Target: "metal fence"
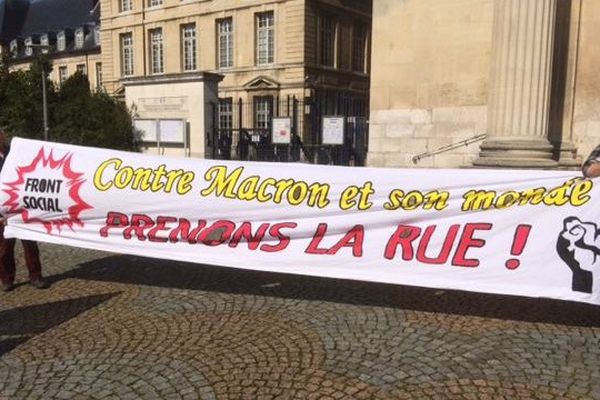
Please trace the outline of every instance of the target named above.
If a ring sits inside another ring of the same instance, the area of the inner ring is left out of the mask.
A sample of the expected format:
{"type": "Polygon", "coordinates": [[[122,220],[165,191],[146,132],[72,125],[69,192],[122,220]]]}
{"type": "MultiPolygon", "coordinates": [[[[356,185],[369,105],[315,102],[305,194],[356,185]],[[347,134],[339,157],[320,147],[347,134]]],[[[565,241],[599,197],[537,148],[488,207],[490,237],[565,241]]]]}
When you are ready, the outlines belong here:
{"type": "Polygon", "coordinates": [[[254,160],[261,161],[296,162],[343,165],[364,165],[368,142],[367,113],[367,104],[365,100],[354,97],[337,95],[307,98],[301,99],[291,96],[285,98],[261,96],[255,96],[252,102],[245,102],[240,99],[221,99],[219,103],[211,103],[214,130],[207,135],[207,145],[209,156],[214,159],[254,160]],[[327,115],[346,116],[346,125],[344,145],[338,146],[322,145],[322,118],[327,115]],[[272,130],[273,118],[288,117],[291,122],[291,144],[285,145],[272,143],[272,130]]]}

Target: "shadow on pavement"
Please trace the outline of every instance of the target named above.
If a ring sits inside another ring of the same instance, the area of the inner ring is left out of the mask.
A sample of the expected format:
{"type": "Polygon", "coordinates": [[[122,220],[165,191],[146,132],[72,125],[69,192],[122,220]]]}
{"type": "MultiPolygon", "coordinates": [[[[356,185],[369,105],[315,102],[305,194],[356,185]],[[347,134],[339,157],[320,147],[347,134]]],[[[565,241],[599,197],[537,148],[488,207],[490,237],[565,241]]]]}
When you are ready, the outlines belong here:
{"type": "Polygon", "coordinates": [[[31,306],[23,307],[0,311],[0,356],[9,351],[33,337],[61,324],[94,307],[120,294],[120,292],[107,294],[88,296],[31,306]]]}
{"type": "Polygon", "coordinates": [[[130,284],[237,294],[257,295],[395,308],[426,312],[443,313],[501,319],[590,327],[600,327],[600,307],[587,304],[555,300],[486,294],[357,281],[255,271],[121,255],[117,255],[82,264],[68,273],[52,277],[54,281],[69,278],[114,282],[130,284]]]}

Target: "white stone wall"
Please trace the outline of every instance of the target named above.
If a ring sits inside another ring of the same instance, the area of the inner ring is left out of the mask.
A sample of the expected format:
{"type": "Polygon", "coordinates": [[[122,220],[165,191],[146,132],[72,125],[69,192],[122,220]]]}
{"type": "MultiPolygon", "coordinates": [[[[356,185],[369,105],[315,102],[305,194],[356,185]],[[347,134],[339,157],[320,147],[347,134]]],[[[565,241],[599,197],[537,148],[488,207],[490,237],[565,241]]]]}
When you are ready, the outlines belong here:
{"type": "Polygon", "coordinates": [[[456,167],[471,166],[478,152],[480,143],[454,149],[436,156],[424,158],[415,165],[412,161],[413,156],[485,133],[492,33],[493,0],[463,0],[459,1],[437,0],[373,0],[373,19],[370,133],[369,152],[367,158],[368,165],[382,167],[456,167]]]}
{"type": "Polygon", "coordinates": [[[579,41],[578,45],[574,95],[574,105],[572,126],[573,140],[578,150],[578,154],[585,159],[594,147],[600,143],[600,75],[599,71],[600,59],[600,44],[598,40],[600,33],[600,1],[594,0],[581,0],[581,23],[579,33],[579,41]]]}
{"type": "MultiPolygon", "coordinates": [[[[486,132],[487,106],[490,87],[493,16],[494,0],[374,0],[373,18],[370,137],[368,165],[384,167],[469,167],[477,157],[481,142],[458,148],[413,164],[412,157],[486,132]]],[[[573,144],[579,156],[585,158],[594,147],[600,143],[600,59],[600,0],[571,0],[570,4],[568,48],[568,61],[566,65],[562,130],[549,131],[549,137],[558,144],[561,134],[567,160],[559,168],[576,166],[579,161],[568,151],[573,144]]]]}
{"type": "Polygon", "coordinates": [[[182,146],[176,147],[161,146],[160,149],[154,146],[147,147],[143,150],[148,153],[182,157],[187,156],[205,158],[205,138],[206,132],[211,130],[212,119],[208,105],[217,101],[217,83],[213,81],[177,82],[172,81],[164,83],[154,83],[126,86],[125,94],[127,106],[134,111],[136,118],[163,119],[184,119],[189,125],[189,153],[182,146]],[[164,107],[159,106],[164,103],[164,107]]]}

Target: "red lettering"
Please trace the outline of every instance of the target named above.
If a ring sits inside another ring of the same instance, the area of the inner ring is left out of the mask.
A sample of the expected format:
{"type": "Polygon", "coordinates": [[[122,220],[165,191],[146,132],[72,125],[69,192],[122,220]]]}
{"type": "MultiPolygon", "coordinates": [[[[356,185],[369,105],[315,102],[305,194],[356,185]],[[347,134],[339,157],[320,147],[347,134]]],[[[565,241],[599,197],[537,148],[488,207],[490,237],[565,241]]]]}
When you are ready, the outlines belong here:
{"type": "Polygon", "coordinates": [[[452,261],[452,265],[463,267],[477,267],[480,263],[479,259],[467,259],[466,256],[467,251],[471,248],[480,248],[485,245],[486,241],[482,239],[474,238],[473,235],[477,230],[491,230],[493,225],[489,223],[467,223],[463,231],[453,258],[452,261]]]}
{"type": "Polygon", "coordinates": [[[426,227],[418,246],[416,258],[419,262],[430,264],[443,264],[447,262],[456,237],[460,228],[460,225],[452,225],[449,229],[440,252],[437,257],[431,258],[426,256],[426,252],[430,242],[431,238],[437,227],[435,225],[426,227]]]}
{"type": "Polygon", "coordinates": [[[236,226],[234,222],[226,220],[222,220],[214,223],[211,227],[207,228],[198,235],[198,240],[208,246],[217,246],[223,243],[229,239],[234,231],[236,226]],[[219,235],[216,237],[212,234],[219,235]]]}
{"type": "Polygon", "coordinates": [[[412,260],[414,256],[414,252],[412,244],[419,236],[422,230],[418,227],[406,225],[399,225],[396,231],[390,238],[386,246],[384,256],[388,259],[394,259],[398,245],[402,246],[402,258],[406,261],[412,260]]]}
{"type": "Polygon", "coordinates": [[[173,229],[169,235],[169,241],[173,243],[179,242],[179,235],[182,240],[188,242],[189,244],[193,244],[197,243],[197,237],[202,229],[206,226],[206,220],[198,220],[197,227],[190,231],[191,225],[188,219],[180,218],[178,226],[174,229],[173,229]]]}
{"type": "MultiPolygon", "coordinates": [[[[125,239],[130,240],[134,238],[141,241],[148,240],[152,242],[164,243],[168,242],[175,243],[182,241],[192,244],[201,243],[208,246],[218,246],[226,243],[232,248],[237,247],[243,238],[247,241],[249,250],[260,250],[266,252],[276,252],[286,249],[291,242],[291,237],[283,233],[283,229],[292,229],[298,227],[296,222],[287,222],[275,224],[262,223],[253,235],[251,222],[242,222],[238,229],[236,222],[228,220],[218,220],[208,227],[206,220],[198,220],[197,224],[192,230],[192,223],[187,219],[168,216],[158,216],[154,221],[150,216],[143,214],[133,214],[130,219],[126,214],[115,212],[108,212],[105,225],[100,230],[101,237],[107,237],[110,229],[120,228],[125,239]],[[269,243],[261,245],[267,232],[270,236],[269,243]]],[[[346,236],[339,247],[354,247],[355,251],[362,252],[363,232],[354,232],[346,236]]],[[[322,230],[322,236],[326,232],[327,226],[323,223],[322,230]]]]}
{"type": "Polygon", "coordinates": [[[126,239],[131,239],[133,233],[135,233],[138,239],[142,241],[146,239],[144,232],[144,230],[154,226],[154,221],[149,216],[142,214],[133,214],[130,222],[130,226],[123,231],[123,237],[126,239]]]}
{"type": "Polygon", "coordinates": [[[156,235],[160,231],[169,230],[166,227],[166,223],[171,222],[177,222],[177,218],[173,217],[158,216],[155,227],[151,229],[148,233],[148,237],[149,241],[154,242],[167,242],[169,239],[166,237],[160,237],[156,235]]]}
{"type": "Polygon", "coordinates": [[[233,248],[237,247],[243,237],[247,241],[249,250],[256,250],[260,244],[265,234],[269,227],[269,224],[265,223],[260,225],[260,226],[257,230],[256,234],[252,235],[252,227],[250,222],[243,222],[241,226],[235,231],[228,245],[233,248]]]}
{"type": "Polygon", "coordinates": [[[297,227],[297,224],[292,222],[288,222],[286,223],[282,223],[274,224],[269,230],[269,235],[275,238],[279,239],[279,243],[275,245],[271,245],[265,244],[260,247],[260,251],[271,252],[276,252],[286,249],[290,242],[290,237],[281,233],[281,229],[292,229],[297,227]]]}
{"type": "Polygon", "coordinates": [[[105,226],[101,228],[99,232],[102,237],[108,237],[108,230],[111,228],[117,228],[115,227],[123,228],[129,224],[129,220],[127,215],[117,212],[108,212],[106,219],[105,226]]]}
{"type": "Polygon", "coordinates": [[[362,257],[362,253],[364,237],[364,229],[363,225],[356,225],[335,245],[330,249],[328,250],[327,254],[332,255],[336,254],[342,247],[352,247],[354,257],[362,257]]]}
{"type": "Polygon", "coordinates": [[[328,227],[327,223],[320,223],[318,226],[314,236],[304,253],[311,254],[327,254],[327,249],[319,248],[318,247],[320,243],[327,231],[328,227]]]}

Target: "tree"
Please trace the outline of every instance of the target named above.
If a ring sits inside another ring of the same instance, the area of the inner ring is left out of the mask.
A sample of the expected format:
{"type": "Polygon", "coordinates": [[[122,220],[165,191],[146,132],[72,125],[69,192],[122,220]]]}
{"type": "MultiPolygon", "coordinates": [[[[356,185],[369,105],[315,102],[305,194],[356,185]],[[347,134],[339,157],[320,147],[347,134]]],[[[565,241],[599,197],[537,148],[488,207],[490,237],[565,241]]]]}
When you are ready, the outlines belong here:
{"type": "Polygon", "coordinates": [[[0,105],[2,100],[9,74],[10,73],[9,66],[11,54],[5,46],[0,49],[0,105]]]}
{"type": "Polygon", "coordinates": [[[30,138],[43,138],[42,75],[42,66],[45,72],[47,100],[49,105],[53,104],[55,96],[54,86],[48,79],[48,75],[52,69],[51,65],[45,57],[41,57],[32,63],[31,68],[26,71],[18,70],[9,72],[10,54],[3,51],[0,63],[0,126],[4,126],[12,135],[30,138]]]}
{"type": "Polygon", "coordinates": [[[53,68],[45,55],[39,55],[27,71],[9,71],[10,54],[3,51],[0,63],[0,126],[6,127],[9,133],[14,136],[43,139],[42,71],[45,71],[49,127],[49,139],[53,141],[81,145],[135,151],[139,149],[138,140],[139,136],[133,128],[131,116],[125,104],[100,91],[91,93],[87,76],[79,72],[75,73],[57,89],[47,76],[53,68]]]}
{"type": "Polygon", "coordinates": [[[124,104],[101,91],[91,93],[88,78],[78,71],[62,84],[58,93],[58,101],[54,109],[53,119],[55,124],[51,131],[52,139],[60,142],[133,151],[138,149],[138,138],[133,127],[130,113],[124,104]]]}

